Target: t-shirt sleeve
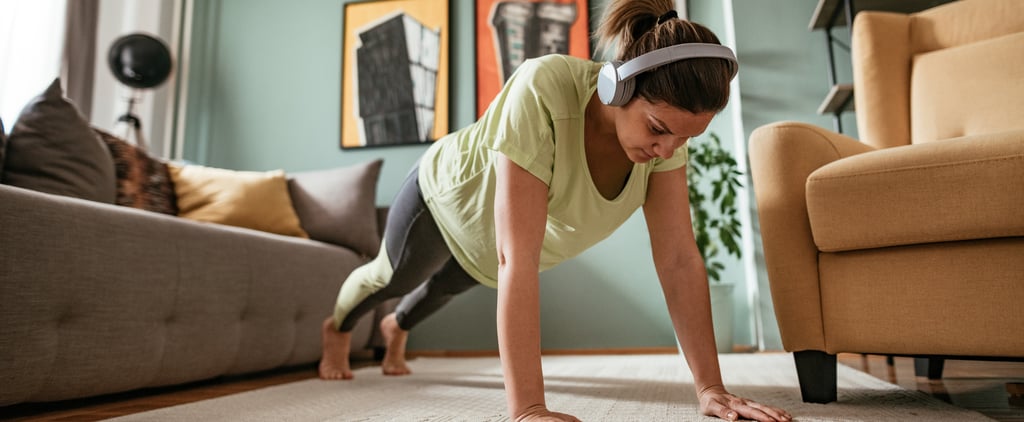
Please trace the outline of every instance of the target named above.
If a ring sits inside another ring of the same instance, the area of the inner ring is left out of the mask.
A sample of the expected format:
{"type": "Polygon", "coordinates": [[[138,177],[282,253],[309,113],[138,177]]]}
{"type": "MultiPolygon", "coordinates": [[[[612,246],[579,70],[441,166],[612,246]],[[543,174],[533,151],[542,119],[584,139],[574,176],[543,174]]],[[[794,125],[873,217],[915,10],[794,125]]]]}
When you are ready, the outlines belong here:
{"type": "Polygon", "coordinates": [[[554,156],[553,121],[542,92],[551,79],[538,60],[526,60],[513,74],[482,117],[486,147],[502,154],[549,186],[551,181],[554,156]]]}
{"type": "Polygon", "coordinates": [[[688,152],[687,143],[684,143],[683,146],[679,147],[670,158],[665,159],[659,158],[654,158],[654,172],[660,172],[674,170],[686,166],[688,159],[688,152]]]}

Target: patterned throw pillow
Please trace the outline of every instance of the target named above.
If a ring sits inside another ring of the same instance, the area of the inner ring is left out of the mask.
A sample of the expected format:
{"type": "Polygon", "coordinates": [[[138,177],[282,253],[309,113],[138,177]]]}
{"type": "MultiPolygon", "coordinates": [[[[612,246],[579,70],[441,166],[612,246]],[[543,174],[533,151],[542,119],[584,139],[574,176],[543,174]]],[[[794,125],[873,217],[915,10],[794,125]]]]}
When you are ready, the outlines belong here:
{"type": "Polygon", "coordinates": [[[143,150],[111,134],[96,128],[92,128],[106,144],[113,158],[115,168],[117,188],[115,204],[171,215],[177,215],[178,211],[173,183],[166,163],[150,156],[143,150]]]}

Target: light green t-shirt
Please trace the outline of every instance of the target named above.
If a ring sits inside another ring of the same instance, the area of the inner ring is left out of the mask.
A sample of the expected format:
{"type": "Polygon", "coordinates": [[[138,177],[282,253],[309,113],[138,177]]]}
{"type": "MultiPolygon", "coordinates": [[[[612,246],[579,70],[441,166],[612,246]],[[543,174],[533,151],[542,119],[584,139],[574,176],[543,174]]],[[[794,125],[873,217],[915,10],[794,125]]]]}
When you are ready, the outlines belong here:
{"type": "Polygon", "coordinates": [[[512,76],[481,118],[475,123],[440,139],[427,150],[420,163],[419,182],[424,199],[454,257],[469,274],[483,284],[496,288],[498,264],[495,237],[494,206],[497,157],[502,154],[544,182],[549,187],[547,224],[540,259],[540,271],[545,270],[579,254],[610,235],[645,202],[649,177],[652,172],[678,169],[686,164],[686,146],[680,147],[670,159],[656,158],[648,163],[635,164],[626,185],[618,196],[610,201],[601,195],[593,183],[586,160],[583,137],[585,108],[595,90],[600,63],[569,56],[549,55],[524,62],[512,76]]]}

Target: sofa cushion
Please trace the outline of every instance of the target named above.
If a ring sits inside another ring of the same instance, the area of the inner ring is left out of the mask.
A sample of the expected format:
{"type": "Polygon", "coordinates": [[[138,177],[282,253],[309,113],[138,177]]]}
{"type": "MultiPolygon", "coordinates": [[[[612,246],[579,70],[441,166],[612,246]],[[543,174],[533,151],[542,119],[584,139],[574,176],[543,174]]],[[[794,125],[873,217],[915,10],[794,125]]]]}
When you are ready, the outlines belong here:
{"type": "Polygon", "coordinates": [[[116,197],[116,179],[113,161],[107,148],[85,119],[70,101],[64,98],[58,78],[39,96],[33,99],[23,110],[14,126],[7,142],[6,155],[2,183],[43,192],[68,196],[113,204],[116,197]]]}
{"type": "Polygon", "coordinates": [[[377,160],[361,164],[328,170],[301,172],[290,174],[288,184],[290,195],[302,226],[312,239],[347,247],[357,251],[367,256],[375,256],[380,245],[376,204],[376,191],[382,160],[377,160]]]}
{"type": "Polygon", "coordinates": [[[287,182],[284,172],[280,170],[266,172],[238,171],[193,165],[178,165],[171,163],[169,169],[177,200],[179,216],[195,220],[247,228],[284,235],[308,238],[307,234],[301,227],[288,193],[287,182]]]}
{"type": "Polygon", "coordinates": [[[806,186],[808,215],[815,243],[820,251],[835,252],[915,244],[1019,236],[1024,236],[1024,220],[1019,216],[1024,207],[1024,129],[886,149],[861,154],[836,161],[820,168],[809,176],[806,186]]]}
{"type": "Polygon", "coordinates": [[[152,157],[143,150],[110,133],[94,128],[96,132],[106,144],[111,153],[114,162],[117,181],[116,192],[116,204],[171,215],[177,215],[178,211],[174,189],[166,162],[152,157]]]}

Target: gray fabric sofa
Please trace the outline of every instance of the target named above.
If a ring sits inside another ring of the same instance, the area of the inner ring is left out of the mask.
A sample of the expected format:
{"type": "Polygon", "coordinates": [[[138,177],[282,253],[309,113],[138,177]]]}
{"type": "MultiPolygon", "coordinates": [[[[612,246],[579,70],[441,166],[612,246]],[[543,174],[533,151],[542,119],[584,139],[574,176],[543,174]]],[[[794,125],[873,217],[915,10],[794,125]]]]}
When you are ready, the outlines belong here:
{"type": "MultiPolygon", "coordinates": [[[[336,293],[347,275],[369,258],[351,249],[323,242],[195,221],[141,210],[0,185],[0,381],[0,405],[78,398],[313,363],[320,358],[320,325],[331,312],[336,293]]],[[[376,323],[393,307],[393,302],[365,316],[354,333],[352,349],[366,349],[381,345],[376,323]]],[[[364,227],[370,222],[349,221],[343,223],[364,227]]]]}
{"type": "MultiPolygon", "coordinates": [[[[331,169],[287,174],[277,170],[261,174],[195,166],[175,181],[168,163],[117,137],[93,128],[65,96],[57,79],[24,108],[8,137],[0,121],[0,406],[80,398],[313,363],[320,359],[320,324],[331,312],[338,289],[352,270],[369,260],[379,250],[384,211],[375,205],[381,160],[331,169]],[[281,222],[287,222],[294,237],[270,233],[281,222]]],[[[394,306],[393,300],[365,315],[353,333],[353,357],[370,357],[383,344],[376,326],[394,306]]]]}

